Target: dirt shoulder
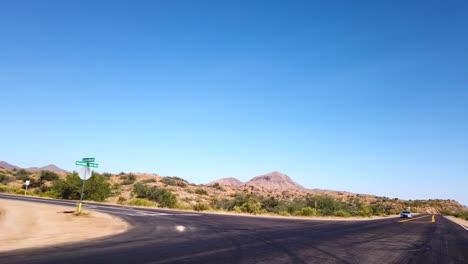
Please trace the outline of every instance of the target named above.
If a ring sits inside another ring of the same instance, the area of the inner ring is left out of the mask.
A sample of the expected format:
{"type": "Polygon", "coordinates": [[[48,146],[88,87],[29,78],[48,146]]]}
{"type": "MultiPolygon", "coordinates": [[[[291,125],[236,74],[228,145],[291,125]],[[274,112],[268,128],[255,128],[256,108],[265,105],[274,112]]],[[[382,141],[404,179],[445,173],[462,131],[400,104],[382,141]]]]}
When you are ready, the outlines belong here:
{"type": "Polygon", "coordinates": [[[73,209],[69,207],[42,204],[8,200],[0,200],[0,252],[18,249],[33,248],[80,241],[122,233],[129,229],[130,225],[122,219],[107,214],[96,212],[85,212],[85,215],[77,216],[72,213],[66,213],[73,209]]]}

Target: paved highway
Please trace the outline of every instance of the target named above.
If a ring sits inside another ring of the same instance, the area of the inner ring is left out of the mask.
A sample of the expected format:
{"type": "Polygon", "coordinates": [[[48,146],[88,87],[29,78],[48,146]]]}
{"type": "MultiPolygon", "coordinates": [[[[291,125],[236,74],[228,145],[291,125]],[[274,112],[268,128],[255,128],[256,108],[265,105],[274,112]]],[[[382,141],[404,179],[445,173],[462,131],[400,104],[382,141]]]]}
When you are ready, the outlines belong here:
{"type": "MultiPolygon", "coordinates": [[[[396,218],[367,221],[343,221],[339,222],[262,218],[167,211],[163,210],[122,207],[107,205],[87,204],[88,209],[109,213],[125,219],[134,226],[129,232],[115,236],[78,243],[40,249],[20,250],[0,254],[0,263],[110,263],[293,263],[380,263],[468,263],[468,232],[462,227],[438,215],[421,215],[409,221],[402,221],[396,218]]],[[[34,202],[75,206],[75,202],[0,195],[0,199],[26,200],[34,202]]]]}

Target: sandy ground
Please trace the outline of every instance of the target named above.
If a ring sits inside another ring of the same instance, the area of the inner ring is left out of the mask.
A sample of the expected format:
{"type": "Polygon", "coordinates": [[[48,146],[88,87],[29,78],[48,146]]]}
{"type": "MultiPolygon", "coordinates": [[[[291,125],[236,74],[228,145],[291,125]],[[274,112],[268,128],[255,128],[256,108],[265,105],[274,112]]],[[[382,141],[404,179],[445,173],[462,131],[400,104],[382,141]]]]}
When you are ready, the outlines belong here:
{"type": "Polygon", "coordinates": [[[446,218],[458,224],[463,225],[468,231],[468,220],[466,220],[454,217],[455,216],[443,216],[446,218]]]}
{"type": "Polygon", "coordinates": [[[48,246],[58,244],[81,241],[106,236],[113,235],[127,231],[130,227],[128,223],[121,219],[107,214],[96,212],[84,212],[82,216],[77,216],[72,213],[64,213],[74,208],[8,200],[0,200],[0,252],[9,250],[48,246]]]}

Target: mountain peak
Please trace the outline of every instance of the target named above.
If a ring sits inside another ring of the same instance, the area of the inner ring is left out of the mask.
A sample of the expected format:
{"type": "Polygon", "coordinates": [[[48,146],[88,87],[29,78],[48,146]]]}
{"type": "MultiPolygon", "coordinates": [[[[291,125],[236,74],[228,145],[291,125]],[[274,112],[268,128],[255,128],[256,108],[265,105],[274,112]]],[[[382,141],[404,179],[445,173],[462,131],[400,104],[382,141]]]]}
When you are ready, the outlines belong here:
{"type": "Polygon", "coordinates": [[[243,185],[243,182],[235,178],[231,177],[227,178],[225,178],[210,182],[208,185],[212,185],[217,183],[222,186],[238,186],[243,185]]]}
{"type": "Polygon", "coordinates": [[[305,188],[295,182],[287,175],[277,171],[275,171],[270,173],[262,175],[255,177],[246,183],[246,185],[258,187],[262,187],[266,189],[285,190],[304,190],[305,188]]]}

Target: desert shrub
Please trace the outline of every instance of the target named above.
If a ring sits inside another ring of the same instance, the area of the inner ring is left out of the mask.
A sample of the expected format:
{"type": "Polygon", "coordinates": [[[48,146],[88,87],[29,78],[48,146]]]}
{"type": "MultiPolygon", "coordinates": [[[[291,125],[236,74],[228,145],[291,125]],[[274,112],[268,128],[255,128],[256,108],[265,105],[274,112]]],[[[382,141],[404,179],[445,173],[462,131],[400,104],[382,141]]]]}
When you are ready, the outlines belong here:
{"type": "Polygon", "coordinates": [[[204,203],[199,202],[197,203],[194,205],[193,204],[193,208],[192,206],[193,210],[197,211],[201,211],[208,210],[209,209],[209,205],[204,203]]]}
{"type": "Polygon", "coordinates": [[[123,180],[121,183],[121,185],[129,185],[135,183],[136,179],[136,176],[132,174],[128,174],[130,175],[121,175],[119,178],[123,180]]]}
{"type": "Polygon", "coordinates": [[[8,193],[9,187],[3,184],[0,184],[0,192],[6,193],[7,191],[8,193]]]}
{"type": "Polygon", "coordinates": [[[314,208],[309,207],[305,207],[300,210],[295,212],[294,211],[294,215],[301,216],[313,216],[317,215],[317,210],[314,208]]]}
{"type": "Polygon", "coordinates": [[[235,209],[237,211],[239,210],[244,213],[255,214],[256,214],[260,213],[261,208],[261,204],[260,202],[255,200],[255,199],[250,198],[248,201],[239,206],[236,206],[235,209]]]}
{"type": "Polygon", "coordinates": [[[23,181],[30,180],[30,178],[31,172],[27,171],[23,169],[21,169],[16,172],[15,176],[17,180],[21,180],[23,181]]]}
{"type": "Polygon", "coordinates": [[[268,212],[272,212],[277,213],[279,212],[278,205],[279,207],[279,201],[273,197],[272,197],[268,199],[263,199],[262,202],[262,209],[264,209],[268,212]]]}
{"type": "Polygon", "coordinates": [[[357,211],[357,215],[365,217],[370,217],[372,214],[372,208],[371,210],[370,206],[366,205],[361,205],[359,211],[357,211]]]}
{"type": "Polygon", "coordinates": [[[195,191],[196,194],[201,195],[208,195],[208,192],[205,190],[201,188],[197,188],[195,191]]]}
{"type": "Polygon", "coordinates": [[[55,192],[51,190],[43,192],[39,192],[39,196],[41,197],[54,198],[60,198],[59,194],[58,194],[55,192]]]}
{"type": "Polygon", "coordinates": [[[149,178],[151,179],[147,179],[140,181],[143,183],[153,183],[157,182],[157,180],[153,178],[149,178]]]}
{"type": "Polygon", "coordinates": [[[40,182],[49,181],[55,181],[59,179],[58,173],[57,175],[56,173],[49,171],[41,171],[40,176],[39,178],[40,182]]]}
{"type": "Polygon", "coordinates": [[[0,174],[0,183],[5,184],[10,182],[14,179],[13,178],[5,174],[0,174]]]}
{"type": "Polygon", "coordinates": [[[123,205],[128,200],[124,197],[120,196],[119,197],[117,201],[117,204],[123,205]]]}
{"type": "Polygon", "coordinates": [[[161,181],[161,183],[172,186],[176,186],[177,184],[176,180],[169,178],[165,177],[167,178],[162,178],[161,181]]]}
{"type": "Polygon", "coordinates": [[[235,201],[233,200],[225,199],[221,199],[223,200],[218,200],[214,201],[213,207],[214,207],[217,209],[223,210],[230,211],[234,210],[235,205],[235,201]]]}
{"type": "Polygon", "coordinates": [[[335,216],[342,217],[349,217],[351,216],[350,213],[347,212],[343,210],[339,210],[335,212],[335,216]]]}
{"type": "Polygon", "coordinates": [[[291,216],[289,215],[291,214],[286,211],[279,211],[278,214],[282,216],[291,216]]]}
{"type": "Polygon", "coordinates": [[[101,175],[104,177],[108,178],[112,177],[112,174],[107,172],[103,172],[101,175]]]}
{"type": "Polygon", "coordinates": [[[307,206],[313,208],[317,209],[320,214],[322,215],[329,216],[333,215],[335,211],[341,210],[346,208],[346,203],[342,202],[339,201],[331,196],[327,195],[318,195],[310,197],[306,198],[307,206]]]}
{"type": "Polygon", "coordinates": [[[161,183],[172,186],[178,186],[184,188],[188,186],[188,182],[185,180],[181,178],[177,177],[165,177],[161,179],[161,183]]]}
{"type": "Polygon", "coordinates": [[[211,187],[218,190],[222,191],[226,191],[225,190],[219,183],[214,183],[214,184],[209,187],[211,187]]]}
{"type": "Polygon", "coordinates": [[[144,198],[158,202],[159,205],[163,207],[174,208],[177,204],[177,198],[171,191],[164,188],[149,187],[143,184],[139,183],[138,183],[134,185],[133,193],[139,198],[144,198]]]}
{"type": "Polygon", "coordinates": [[[301,199],[294,199],[296,200],[288,201],[279,201],[277,206],[276,207],[278,211],[285,211],[289,213],[289,214],[293,214],[296,212],[301,210],[302,208],[307,207],[307,204],[305,200],[301,199]]]}
{"type": "Polygon", "coordinates": [[[134,198],[129,201],[128,205],[133,206],[138,206],[153,207],[157,205],[153,202],[147,199],[143,198],[134,198]]]}
{"type": "MultiPolygon", "coordinates": [[[[108,198],[111,194],[111,189],[106,177],[98,174],[94,174],[91,178],[85,181],[84,198],[85,199],[97,201],[103,201],[108,198]]],[[[77,173],[68,174],[65,179],[55,181],[52,186],[51,190],[57,194],[59,198],[68,199],[79,199],[80,197],[82,182],[77,173]]]]}

